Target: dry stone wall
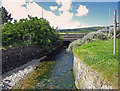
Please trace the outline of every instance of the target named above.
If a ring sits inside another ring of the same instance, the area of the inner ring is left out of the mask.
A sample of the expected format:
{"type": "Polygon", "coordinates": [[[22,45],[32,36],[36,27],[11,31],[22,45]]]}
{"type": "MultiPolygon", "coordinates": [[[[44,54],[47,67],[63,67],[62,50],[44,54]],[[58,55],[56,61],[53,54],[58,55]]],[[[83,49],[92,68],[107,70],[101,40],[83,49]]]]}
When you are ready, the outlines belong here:
{"type": "Polygon", "coordinates": [[[109,82],[107,82],[101,78],[101,77],[98,72],[93,70],[87,65],[76,56],[74,54],[74,56],[73,71],[75,79],[75,84],[78,89],[117,89],[113,87],[109,84],[109,82]]]}
{"type": "Polygon", "coordinates": [[[29,62],[37,57],[38,57],[42,54],[43,54],[39,46],[37,45],[27,45],[29,46],[24,46],[13,48],[9,48],[5,50],[2,50],[2,73],[8,72],[9,71],[17,67],[19,67],[23,65],[24,64],[29,62]]]}

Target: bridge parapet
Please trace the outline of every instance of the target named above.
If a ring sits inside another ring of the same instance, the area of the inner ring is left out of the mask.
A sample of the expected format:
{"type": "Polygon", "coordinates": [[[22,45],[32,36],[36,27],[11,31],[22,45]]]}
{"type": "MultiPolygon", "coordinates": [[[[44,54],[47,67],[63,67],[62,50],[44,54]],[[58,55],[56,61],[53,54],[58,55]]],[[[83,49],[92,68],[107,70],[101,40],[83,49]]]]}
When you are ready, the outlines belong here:
{"type": "Polygon", "coordinates": [[[58,33],[62,36],[60,37],[63,37],[63,41],[70,41],[71,42],[78,39],[82,39],[86,34],[87,33],[58,33]]]}

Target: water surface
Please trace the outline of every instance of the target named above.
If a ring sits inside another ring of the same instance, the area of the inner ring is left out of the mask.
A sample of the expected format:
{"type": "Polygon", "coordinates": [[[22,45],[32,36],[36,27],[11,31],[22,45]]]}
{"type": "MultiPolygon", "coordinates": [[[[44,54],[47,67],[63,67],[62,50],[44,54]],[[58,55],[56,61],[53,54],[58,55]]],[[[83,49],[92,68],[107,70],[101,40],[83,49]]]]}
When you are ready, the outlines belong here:
{"type": "MultiPolygon", "coordinates": [[[[38,80],[39,78],[38,83],[35,87],[35,88],[40,89],[49,89],[47,88],[52,89],[58,89],[56,88],[61,89],[74,89],[75,87],[73,73],[73,54],[71,53],[67,53],[65,48],[62,48],[57,55],[54,56],[53,54],[52,61],[56,62],[55,63],[55,64],[52,68],[47,74],[44,74],[44,76],[40,76],[39,75],[38,80]]],[[[47,60],[51,60],[50,58],[47,60]]]]}
{"type": "Polygon", "coordinates": [[[25,78],[15,85],[12,89],[76,89],[75,86],[74,82],[73,69],[73,54],[71,53],[67,53],[65,48],[62,48],[56,52],[50,53],[52,54],[48,56],[46,60],[45,58],[42,62],[41,61],[37,69],[32,72],[25,77],[25,78]]]}

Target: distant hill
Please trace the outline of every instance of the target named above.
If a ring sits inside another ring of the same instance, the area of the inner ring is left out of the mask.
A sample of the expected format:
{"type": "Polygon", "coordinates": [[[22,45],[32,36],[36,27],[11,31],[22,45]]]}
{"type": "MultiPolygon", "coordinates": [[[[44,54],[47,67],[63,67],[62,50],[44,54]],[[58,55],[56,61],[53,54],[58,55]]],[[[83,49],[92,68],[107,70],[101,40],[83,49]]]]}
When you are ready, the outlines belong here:
{"type": "Polygon", "coordinates": [[[78,32],[82,33],[89,32],[96,31],[105,27],[90,27],[88,28],[82,28],[70,29],[61,29],[56,31],[61,32],[66,32],[67,33],[71,32],[74,33],[72,32],[80,33],[78,32]]]}

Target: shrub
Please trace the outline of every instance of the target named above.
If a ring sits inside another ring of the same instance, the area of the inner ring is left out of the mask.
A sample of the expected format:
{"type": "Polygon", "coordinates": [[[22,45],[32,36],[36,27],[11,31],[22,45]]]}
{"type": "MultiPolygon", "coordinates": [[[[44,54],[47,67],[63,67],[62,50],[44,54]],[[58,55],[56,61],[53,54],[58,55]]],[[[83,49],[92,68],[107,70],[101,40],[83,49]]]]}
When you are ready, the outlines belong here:
{"type": "Polygon", "coordinates": [[[41,49],[46,50],[48,50],[60,44],[61,44],[61,39],[60,35],[56,32],[54,28],[50,26],[48,21],[46,19],[34,17],[28,16],[28,20],[27,18],[25,19],[20,19],[20,20],[18,23],[15,19],[14,23],[9,22],[2,27],[2,43],[3,47],[7,47],[12,45],[13,47],[17,45],[26,43],[29,44],[37,44],[39,45],[41,49]]]}
{"type": "Polygon", "coordinates": [[[91,32],[89,33],[81,39],[76,40],[71,43],[70,44],[67,49],[67,52],[72,52],[72,51],[75,47],[80,46],[84,44],[92,41],[96,39],[104,40],[108,38],[107,37],[103,32],[97,32],[99,31],[95,32],[91,32]]]}
{"type": "MultiPolygon", "coordinates": [[[[120,38],[120,28],[116,30],[116,38],[120,38]]],[[[112,36],[114,36],[114,30],[112,30],[111,33],[112,36]]]]}

